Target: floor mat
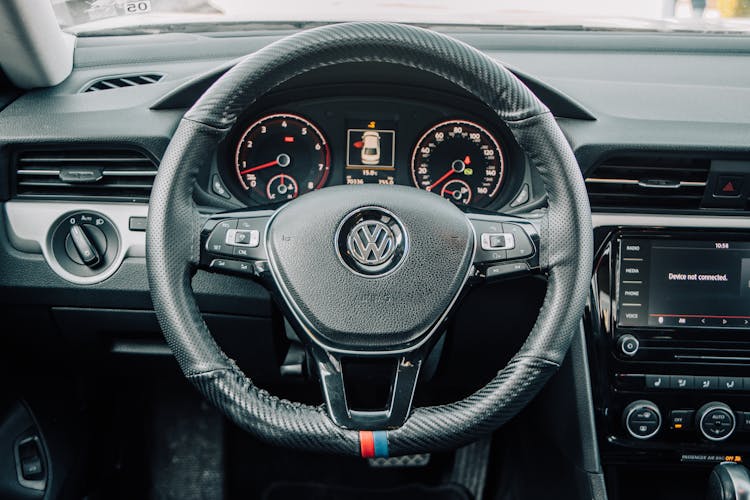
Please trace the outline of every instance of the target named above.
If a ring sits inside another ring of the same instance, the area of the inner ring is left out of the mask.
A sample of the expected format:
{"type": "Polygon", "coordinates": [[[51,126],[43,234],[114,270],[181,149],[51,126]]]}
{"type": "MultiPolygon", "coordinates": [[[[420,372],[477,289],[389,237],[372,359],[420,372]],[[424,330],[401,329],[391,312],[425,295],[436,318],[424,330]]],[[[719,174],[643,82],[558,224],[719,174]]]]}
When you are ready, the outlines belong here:
{"type": "Polygon", "coordinates": [[[312,500],[381,500],[385,498],[389,500],[472,500],[464,488],[456,485],[427,486],[419,485],[409,485],[401,487],[384,489],[367,489],[334,486],[316,483],[295,483],[279,482],[269,486],[262,496],[262,500],[297,500],[301,499],[312,500]]]}

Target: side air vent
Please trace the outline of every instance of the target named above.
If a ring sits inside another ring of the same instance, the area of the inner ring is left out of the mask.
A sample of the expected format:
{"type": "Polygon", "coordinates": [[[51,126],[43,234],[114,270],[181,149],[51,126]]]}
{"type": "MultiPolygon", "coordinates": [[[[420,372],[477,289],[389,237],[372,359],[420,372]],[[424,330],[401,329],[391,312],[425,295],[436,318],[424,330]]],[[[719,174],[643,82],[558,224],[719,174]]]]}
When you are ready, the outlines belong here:
{"type": "Polygon", "coordinates": [[[156,83],[162,79],[164,75],[160,74],[135,74],[101,79],[89,84],[82,89],[80,93],[94,92],[129,87],[156,83]]]}
{"type": "Polygon", "coordinates": [[[20,198],[30,198],[121,201],[126,202],[148,202],[157,167],[156,163],[141,152],[130,150],[88,150],[42,150],[21,152],[15,156],[15,197],[20,198]]]}
{"type": "Polygon", "coordinates": [[[708,180],[711,163],[709,159],[703,159],[672,157],[621,157],[608,160],[596,167],[585,180],[592,208],[645,208],[699,209],[708,180]]]}

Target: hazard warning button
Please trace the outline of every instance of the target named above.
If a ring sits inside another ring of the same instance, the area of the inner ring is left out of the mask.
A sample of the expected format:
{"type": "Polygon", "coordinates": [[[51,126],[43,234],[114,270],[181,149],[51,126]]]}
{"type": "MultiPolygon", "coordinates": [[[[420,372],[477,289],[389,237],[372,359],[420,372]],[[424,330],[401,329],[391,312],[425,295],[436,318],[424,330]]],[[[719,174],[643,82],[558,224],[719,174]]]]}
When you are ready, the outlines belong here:
{"type": "Polygon", "coordinates": [[[740,196],[742,189],[744,178],[739,176],[719,176],[716,185],[715,184],[714,196],[719,197],[736,197],[740,196]]]}

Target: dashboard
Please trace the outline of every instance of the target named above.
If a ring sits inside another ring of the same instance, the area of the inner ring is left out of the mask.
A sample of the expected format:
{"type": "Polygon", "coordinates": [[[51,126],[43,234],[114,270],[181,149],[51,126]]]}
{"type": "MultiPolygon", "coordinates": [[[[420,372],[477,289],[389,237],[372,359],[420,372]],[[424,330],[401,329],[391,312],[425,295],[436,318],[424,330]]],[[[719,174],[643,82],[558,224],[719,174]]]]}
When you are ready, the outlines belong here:
{"type": "Polygon", "coordinates": [[[234,127],[219,152],[217,171],[230,192],[249,206],[282,203],[326,186],[367,184],[404,185],[426,190],[448,199],[459,206],[478,208],[498,208],[517,192],[526,167],[524,158],[505,127],[470,101],[459,108],[425,100],[369,95],[324,96],[266,106],[261,103],[234,127]]]}

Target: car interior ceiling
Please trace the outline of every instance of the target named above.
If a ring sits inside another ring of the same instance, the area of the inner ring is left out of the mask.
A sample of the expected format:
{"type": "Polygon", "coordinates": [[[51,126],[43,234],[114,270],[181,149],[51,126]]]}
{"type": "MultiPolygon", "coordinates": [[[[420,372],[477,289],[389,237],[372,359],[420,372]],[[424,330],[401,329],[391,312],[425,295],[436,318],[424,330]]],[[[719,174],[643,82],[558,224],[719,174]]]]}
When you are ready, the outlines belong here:
{"type": "MultiPolygon", "coordinates": [[[[251,28],[91,33],[72,35],[57,25],[62,2],[10,0],[0,7],[0,326],[0,499],[401,499],[742,499],[750,487],[750,336],[750,117],[750,37],[745,34],[446,26],[386,23],[268,23],[251,28]]],[[[153,2],[120,2],[143,10],[153,2]]]]}

